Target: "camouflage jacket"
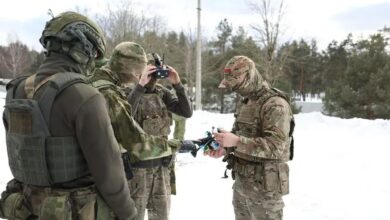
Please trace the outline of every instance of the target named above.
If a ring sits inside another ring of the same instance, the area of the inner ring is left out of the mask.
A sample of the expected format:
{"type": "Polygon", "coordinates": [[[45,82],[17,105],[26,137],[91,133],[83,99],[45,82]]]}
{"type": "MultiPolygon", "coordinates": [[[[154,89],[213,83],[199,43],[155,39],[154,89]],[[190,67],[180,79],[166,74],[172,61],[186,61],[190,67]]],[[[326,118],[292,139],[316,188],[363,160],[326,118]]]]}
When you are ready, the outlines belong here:
{"type": "Polygon", "coordinates": [[[247,160],[256,162],[265,159],[277,160],[283,162],[288,161],[290,154],[290,144],[292,140],[290,136],[290,126],[293,121],[293,116],[292,111],[288,102],[280,92],[265,86],[254,96],[245,98],[239,103],[235,114],[236,118],[232,132],[236,134],[241,138],[234,152],[234,155],[247,160]]]}
{"type": "Polygon", "coordinates": [[[145,133],[143,130],[133,118],[131,108],[120,84],[119,78],[116,73],[113,72],[106,67],[103,67],[99,69],[95,69],[94,73],[88,80],[91,84],[101,92],[105,98],[115,136],[120,146],[128,151],[130,155],[131,162],[135,162],[141,160],[146,160],[158,158],[170,155],[172,154],[172,149],[165,138],[158,136],[151,136],[145,133]]]}

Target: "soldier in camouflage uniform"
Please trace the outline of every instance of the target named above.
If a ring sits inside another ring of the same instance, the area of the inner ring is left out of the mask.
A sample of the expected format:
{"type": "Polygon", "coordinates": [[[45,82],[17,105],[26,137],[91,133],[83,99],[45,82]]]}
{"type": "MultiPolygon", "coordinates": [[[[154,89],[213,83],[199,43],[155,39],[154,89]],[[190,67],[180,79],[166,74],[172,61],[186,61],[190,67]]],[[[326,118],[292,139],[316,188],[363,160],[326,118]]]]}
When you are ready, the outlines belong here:
{"type": "Polygon", "coordinates": [[[83,76],[94,67],[94,60],[103,57],[105,52],[105,38],[99,26],[86,17],[74,12],[65,12],[47,22],[40,41],[47,52],[46,57],[36,74],[16,78],[7,85],[7,99],[3,117],[6,133],[9,164],[15,179],[8,183],[0,201],[0,218],[13,219],[38,219],[42,220],[65,219],[89,220],[102,219],[113,219],[132,220],[136,214],[136,209],[128,188],[118,144],[113,133],[104,98],[97,90],[85,83],[83,76]]]}
{"type": "MultiPolygon", "coordinates": [[[[170,90],[161,85],[156,83],[157,79],[148,72],[144,72],[140,77],[138,84],[133,88],[128,97],[130,105],[132,105],[135,119],[148,134],[161,136],[167,139],[170,132],[171,119],[171,113],[188,118],[192,116],[192,108],[183,86],[181,83],[179,75],[174,68],[167,66],[169,70],[168,80],[172,85],[175,92],[176,96],[172,94],[170,90]]],[[[132,164],[134,176],[131,186],[131,191],[136,192],[133,196],[138,210],[138,220],[143,220],[146,208],[148,211],[148,220],[168,220],[170,207],[170,193],[175,194],[174,155],[164,156],[150,160],[145,160],[132,164]]],[[[148,59],[149,69],[152,73],[155,69],[155,64],[152,54],[147,54],[148,59]]]]}
{"type": "Polygon", "coordinates": [[[214,133],[217,142],[223,147],[208,153],[213,157],[225,156],[224,160],[228,161],[228,168],[232,168],[232,174],[235,181],[233,187],[233,204],[235,212],[236,220],[282,220],[284,203],[281,197],[289,193],[289,169],[287,161],[292,158],[292,133],[294,125],[293,115],[287,97],[280,91],[269,86],[256,69],[253,61],[246,56],[236,56],[228,61],[224,70],[224,78],[219,87],[232,89],[244,98],[238,105],[235,115],[236,119],[231,133],[223,130],[219,133],[214,133]]]}
{"type": "MultiPolygon", "coordinates": [[[[170,163],[165,160],[160,160],[160,158],[170,159],[172,154],[177,151],[177,143],[168,142],[165,136],[152,136],[145,133],[145,132],[133,118],[132,108],[128,102],[123,86],[128,85],[136,79],[136,75],[140,75],[145,72],[150,75],[154,70],[153,66],[146,68],[147,61],[145,52],[142,47],[138,44],[131,42],[123,42],[116,46],[107,64],[101,68],[95,70],[89,82],[103,94],[107,102],[106,106],[109,112],[112,126],[116,137],[121,147],[124,156],[129,155],[129,161],[131,166],[136,166],[146,160],[162,163],[170,163]]],[[[153,182],[140,181],[141,179],[146,178],[147,174],[138,172],[136,169],[127,171],[129,182],[129,187],[134,190],[132,195],[142,216],[145,208],[140,208],[141,203],[136,195],[147,193],[142,191],[144,186],[138,184],[153,184],[153,182]]]]}

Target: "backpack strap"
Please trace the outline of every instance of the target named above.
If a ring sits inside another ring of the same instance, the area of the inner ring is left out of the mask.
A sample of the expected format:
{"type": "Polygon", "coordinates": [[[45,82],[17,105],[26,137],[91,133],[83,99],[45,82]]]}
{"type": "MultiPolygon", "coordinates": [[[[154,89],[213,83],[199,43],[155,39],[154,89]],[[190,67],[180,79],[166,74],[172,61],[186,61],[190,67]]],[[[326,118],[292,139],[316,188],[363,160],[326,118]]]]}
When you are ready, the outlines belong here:
{"type": "MultiPolygon", "coordinates": [[[[74,84],[79,83],[85,83],[83,75],[77,73],[67,72],[65,73],[58,73],[53,75],[54,77],[47,80],[47,82],[51,82],[45,87],[46,91],[44,94],[43,92],[41,97],[39,97],[38,102],[40,105],[41,111],[44,116],[47,123],[47,125],[49,125],[52,106],[53,103],[58,94],[59,94],[65,89],[74,84]]],[[[42,85],[38,84],[37,86],[41,87],[44,83],[42,85]]]]}
{"type": "Polygon", "coordinates": [[[88,83],[89,83],[95,88],[99,90],[102,89],[110,88],[115,87],[117,87],[117,85],[110,81],[105,79],[99,79],[95,81],[93,81],[89,80],[88,83]]]}
{"type": "Polygon", "coordinates": [[[39,88],[47,82],[55,77],[55,75],[50,76],[44,79],[39,83],[35,86],[34,87],[35,81],[37,74],[34,74],[32,75],[26,79],[26,81],[24,89],[28,99],[32,99],[36,91],[40,89],[39,88]]]}
{"type": "Polygon", "coordinates": [[[111,81],[104,79],[99,79],[95,81],[88,79],[86,83],[90,84],[93,87],[100,91],[108,89],[112,88],[111,89],[114,91],[119,95],[126,99],[127,99],[127,95],[125,89],[124,89],[111,81]]]}
{"type": "Polygon", "coordinates": [[[74,84],[79,83],[85,83],[83,75],[77,73],[69,72],[62,73],[57,73],[45,78],[35,86],[35,82],[37,74],[34,74],[27,78],[24,89],[28,99],[33,99],[37,91],[41,88],[45,89],[45,92],[40,95],[37,99],[38,103],[47,125],[49,128],[50,122],[50,118],[52,106],[54,101],[58,94],[59,94],[65,89],[74,84]]]}
{"type": "Polygon", "coordinates": [[[21,76],[11,80],[8,84],[7,82],[6,88],[7,92],[6,97],[6,102],[10,102],[8,101],[14,98],[16,89],[19,84],[29,76],[21,76]]]}
{"type": "Polygon", "coordinates": [[[294,154],[294,139],[293,134],[295,126],[295,121],[294,116],[290,122],[290,128],[289,137],[291,137],[290,149],[290,153],[289,160],[293,160],[294,154]]]}

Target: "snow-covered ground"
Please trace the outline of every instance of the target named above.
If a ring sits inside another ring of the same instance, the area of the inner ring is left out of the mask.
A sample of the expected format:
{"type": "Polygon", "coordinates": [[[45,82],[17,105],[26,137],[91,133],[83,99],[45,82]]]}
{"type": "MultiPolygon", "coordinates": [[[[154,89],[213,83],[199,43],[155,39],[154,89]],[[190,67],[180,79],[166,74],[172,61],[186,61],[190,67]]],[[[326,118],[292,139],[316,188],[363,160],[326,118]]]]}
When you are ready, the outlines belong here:
{"type": "MultiPolygon", "coordinates": [[[[284,197],[286,206],[284,212],[284,220],[390,220],[389,206],[390,202],[390,171],[390,120],[343,119],[325,116],[319,113],[296,114],[295,147],[295,158],[290,163],[290,195],[284,197]]],[[[234,215],[231,203],[232,197],[232,179],[221,179],[226,165],[219,160],[205,157],[200,153],[196,159],[188,154],[178,155],[176,172],[177,178],[177,195],[172,197],[171,220],[234,220],[234,215]]],[[[195,139],[203,136],[206,130],[211,130],[212,126],[230,129],[234,119],[232,114],[223,115],[219,114],[197,111],[192,118],[187,121],[186,139],[195,139]]],[[[0,125],[0,139],[1,143],[0,154],[0,189],[3,189],[7,181],[12,177],[8,167],[4,130],[0,125]]],[[[0,104],[3,105],[5,99],[0,99],[0,104]]],[[[0,97],[4,97],[4,93],[0,93],[0,97]]]]}

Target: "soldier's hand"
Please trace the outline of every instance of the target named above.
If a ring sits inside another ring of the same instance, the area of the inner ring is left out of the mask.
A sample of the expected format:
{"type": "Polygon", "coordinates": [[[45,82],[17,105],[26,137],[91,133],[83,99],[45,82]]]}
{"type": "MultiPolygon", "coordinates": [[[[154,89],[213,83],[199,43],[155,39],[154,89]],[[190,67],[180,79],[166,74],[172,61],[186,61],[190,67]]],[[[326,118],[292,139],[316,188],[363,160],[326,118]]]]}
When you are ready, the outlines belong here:
{"type": "Polygon", "coordinates": [[[176,70],[172,67],[167,65],[167,67],[169,70],[168,79],[170,82],[171,83],[174,85],[178,84],[180,83],[180,79],[179,75],[176,70]]]}
{"type": "Polygon", "coordinates": [[[226,154],[226,150],[222,147],[220,147],[216,150],[212,150],[204,151],[204,155],[205,155],[215,158],[219,158],[225,155],[226,154]]]}
{"type": "Polygon", "coordinates": [[[214,137],[218,144],[220,144],[222,148],[227,147],[233,147],[237,146],[238,143],[240,139],[239,140],[239,136],[236,135],[223,129],[220,129],[220,132],[217,133],[213,133],[214,137]]]}
{"type": "Polygon", "coordinates": [[[153,65],[148,65],[144,72],[141,75],[141,77],[139,81],[139,86],[140,84],[143,88],[147,83],[149,83],[152,78],[152,74],[156,69],[157,68],[153,65]]]}

